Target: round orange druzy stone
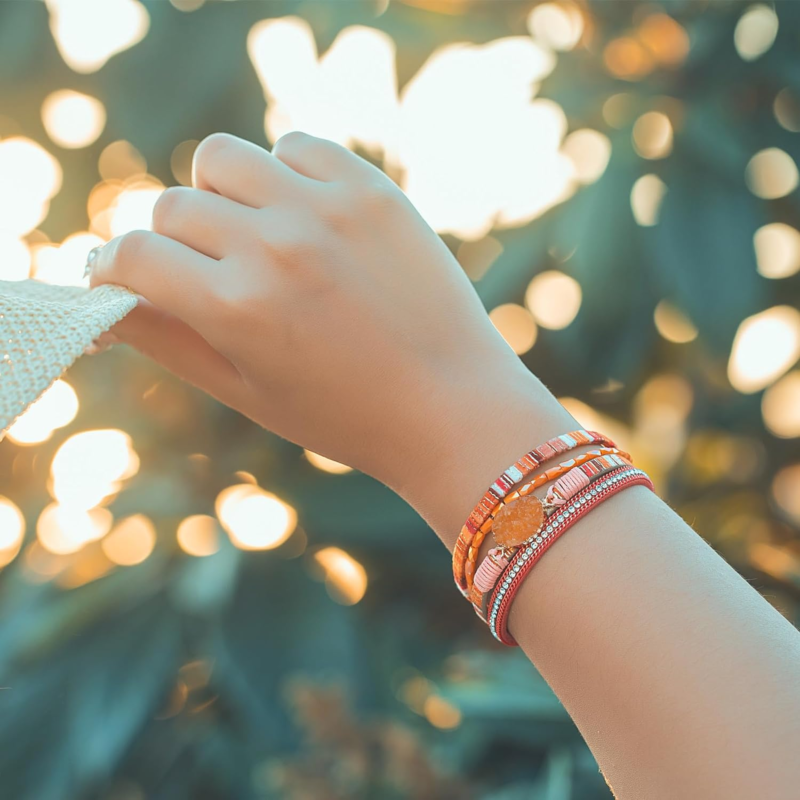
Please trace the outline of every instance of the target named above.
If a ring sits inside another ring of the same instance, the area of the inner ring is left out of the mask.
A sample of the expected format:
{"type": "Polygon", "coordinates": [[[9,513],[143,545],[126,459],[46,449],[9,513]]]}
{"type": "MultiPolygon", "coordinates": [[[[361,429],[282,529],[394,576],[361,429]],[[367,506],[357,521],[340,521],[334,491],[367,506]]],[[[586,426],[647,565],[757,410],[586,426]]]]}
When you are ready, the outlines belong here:
{"type": "Polygon", "coordinates": [[[545,519],[545,513],[541,500],[533,494],[520,498],[502,508],[493,522],[492,529],[495,540],[499,546],[513,547],[521,544],[540,530],[545,519]]]}

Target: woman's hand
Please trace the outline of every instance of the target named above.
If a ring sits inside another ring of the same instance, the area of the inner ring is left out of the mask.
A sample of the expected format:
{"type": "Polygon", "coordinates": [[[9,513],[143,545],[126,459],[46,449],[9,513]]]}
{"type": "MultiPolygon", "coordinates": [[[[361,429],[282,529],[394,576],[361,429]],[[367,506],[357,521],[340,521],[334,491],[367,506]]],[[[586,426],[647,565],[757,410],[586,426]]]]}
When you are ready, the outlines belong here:
{"type": "MultiPolygon", "coordinates": [[[[541,408],[533,428],[531,393],[543,391],[491,324],[471,284],[449,251],[399,190],[381,171],[336,143],[293,132],[278,140],[272,153],[233,136],[218,133],[206,139],[195,152],[194,188],[169,188],[156,203],[152,231],[134,231],[106,245],[93,266],[92,283],[125,284],[143,297],[140,307],[114,329],[116,335],[212,395],[287,439],[372,474],[405,496],[430,518],[439,514],[425,498],[440,492],[452,493],[453,480],[465,480],[467,496],[456,503],[463,516],[497,474],[529,447],[575,423],[556,403],[553,424],[542,429],[541,408]],[[482,462],[472,488],[466,466],[480,450],[482,462]]],[[[454,512],[448,528],[463,521],[454,512]]]]}

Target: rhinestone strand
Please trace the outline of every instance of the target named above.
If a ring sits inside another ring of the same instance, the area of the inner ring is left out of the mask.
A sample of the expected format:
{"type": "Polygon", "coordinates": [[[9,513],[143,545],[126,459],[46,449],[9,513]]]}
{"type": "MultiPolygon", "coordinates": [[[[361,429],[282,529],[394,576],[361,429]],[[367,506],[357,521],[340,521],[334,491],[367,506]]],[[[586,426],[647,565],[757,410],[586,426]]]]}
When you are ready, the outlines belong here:
{"type": "Polygon", "coordinates": [[[632,467],[625,467],[610,473],[601,481],[570,501],[569,505],[552,518],[544,530],[521,546],[516,556],[508,566],[491,596],[488,623],[493,636],[506,645],[515,646],[516,642],[508,631],[507,624],[511,603],[520,585],[533,566],[553,542],[579,519],[607,498],[632,485],[645,485],[653,491],[653,483],[644,471],[632,467]]]}

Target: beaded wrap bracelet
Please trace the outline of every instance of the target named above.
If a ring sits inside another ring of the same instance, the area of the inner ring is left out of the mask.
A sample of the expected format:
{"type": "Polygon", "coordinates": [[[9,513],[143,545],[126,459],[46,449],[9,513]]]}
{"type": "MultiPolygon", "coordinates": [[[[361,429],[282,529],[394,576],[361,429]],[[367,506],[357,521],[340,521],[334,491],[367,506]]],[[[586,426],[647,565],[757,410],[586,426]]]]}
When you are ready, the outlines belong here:
{"type": "MultiPolygon", "coordinates": [[[[536,476],[533,480],[509,494],[501,500],[472,538],[464,566],[464,577],[467,588],[467,595],[471,600],[471,595],[480,547],[488,534],[494,533],[497,544],[507,549],[513,549],[537,530],[526,527],[520,531],[520,526],[507,521],[509,517],[506,511],[523,498],[529,497],[528,503],[539,529],[544,524],[548,510],[558,505],[559,494],[569,491],[571,483],[576,490],[587,484],[595,469],[590,467],[585,474],[576,468],[605,458],[612,459],[608,466],[620,466],[630,461],[630,455],[613,447],[607,447],[589,451],[562,463],[536,476]],[[538,488],[554,480],[559,487],[560,493],[548,493],[549,503],[544,503],[532,493],[538,488]],[[495,529],[495,522],[498,518],[506,521],[501,537],[495,529]]],[[[607,464],[603,462],[597,465],[604,468],[607,464]]]]}
{"type": "Polygon", "coordinates": [[[469,596],[464,570],[470,546],[475,535],[496,507],[509,493],[517,485],[542,464],[560,454],[582,445],[598,444],[614,448],[614,442],[600,433],[580,429],[551,439],[532,450],[505,470],[487,491],[471,513],[461,530],[453,552],[453,574],[456,585],[464,596],[469,596]]]}
{"type": "MultiPolygon", "coordinates": [[[[527,532],[526,541],[540,534],[551,517],[570,501],[574,496],[609,472],[623,466],[630,466],[630,462],[619,455],[610,454],[597,457],[572,468],[550,486],[542,503],[545,515],[539,528],[527,532]]],[[[477,570],[470,590],[470,599],[476,612],[481,619],[486,623],[486,606],[490,595],[518,547],[499,546],[489,550],[477,570]]],[[[476,536],[473,547],[479,547],[478,536],[476,536]]],[[[508,509],[513,512],[513,505],[508,509]]]]}
{"type": "Polygon", "coordinates": [[[509,632],[507,626],[510,609],[517,591],[527,575],[546,550],[567,530],[576,522],[611,496],[631,486],[644,485],[654,491],[653,481],[643,471],[631,466],[625,466],[611,472],[573,498],[541,533],[522,545],[513,560],[507,566],[491,595],[488,606],[488,624],[494,637],[507,646],[516,646],[516,642],[509,632]]]}

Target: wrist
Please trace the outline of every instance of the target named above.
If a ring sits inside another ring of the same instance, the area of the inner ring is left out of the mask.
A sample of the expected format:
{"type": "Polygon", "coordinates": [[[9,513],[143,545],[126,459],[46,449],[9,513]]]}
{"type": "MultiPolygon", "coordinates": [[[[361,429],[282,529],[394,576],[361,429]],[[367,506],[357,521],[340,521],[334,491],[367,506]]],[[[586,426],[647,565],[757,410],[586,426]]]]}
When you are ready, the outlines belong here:
{"type": "Polygon", "coordinates": [[[410,460],[416,467],[393,486],[428,522],[448,548],[452,550],[460,529],[468,515],[487,489],[507,467],[534,447],[555,436],[580,426],[539,380],[520,365],[520,369],[493,381],[483,375],[481,391],[457,392],[446,405],[447,411],[431,421],[421,452],[410,460]]]}

